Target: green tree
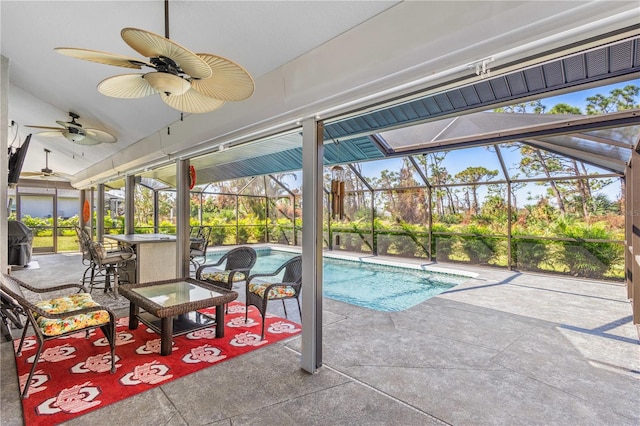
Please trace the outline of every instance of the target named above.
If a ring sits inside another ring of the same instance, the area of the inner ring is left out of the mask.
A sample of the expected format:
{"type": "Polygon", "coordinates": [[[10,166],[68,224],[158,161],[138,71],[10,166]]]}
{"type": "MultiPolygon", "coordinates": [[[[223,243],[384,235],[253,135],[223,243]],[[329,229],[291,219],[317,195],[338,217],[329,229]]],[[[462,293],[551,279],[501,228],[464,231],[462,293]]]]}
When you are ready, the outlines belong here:
{"type": "Polygon", "coordinates": [[[608,96],[597,94],[586,99],[588,103],[586,107],[587,114],[591,115],[615,112],[630,109],[638,108],[640,105],[637,101],[638,96],[640,92],[640,87],[632,84],[611,90],[608,96]]]}
{"type": "Polygon", "coordinates": [[[547,112],[550,114],[567,114],[582,115],[582,110],[578,107],[572,106],[568,104],[564,103],[560,103],[555,105],[547,112]]]}
{"type": "Polygon", "coordinates": [[[472,214],[477,214],[480,209],[478,199],[477,191],[479,183],[489,181],[498,175],[498,170],[490,170],[481,166],[477,166],[473,167],[468,167],[455,175],[456,179],[461,182],[469,184],[469,188],[471,193],[472,198],[469,202],[469,191],[465,191],[469,212],[472,214]]]}

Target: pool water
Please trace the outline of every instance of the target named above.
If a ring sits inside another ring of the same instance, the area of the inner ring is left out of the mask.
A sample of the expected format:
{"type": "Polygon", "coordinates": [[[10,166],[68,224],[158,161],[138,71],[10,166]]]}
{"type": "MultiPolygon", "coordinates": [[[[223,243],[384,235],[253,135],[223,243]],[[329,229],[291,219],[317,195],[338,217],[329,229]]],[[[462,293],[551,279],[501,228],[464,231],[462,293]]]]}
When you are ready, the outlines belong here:
{"type": "MultiPolygon", "coordinates": [[[[324,257],[323,280],[323,295],[329,298],[351,304],[375,310],[389,312],[406,310],[467,280],[468,277],[386,265],[324,257]]],[[[288,252],[265,249],[258,249],[256,265],[251,270],[252,274],[272,272],[284,262],[298,254],[288,252]]],[[[219,258],[221,254],[208,254],[208,261],[214,261],[219,258]]]]}

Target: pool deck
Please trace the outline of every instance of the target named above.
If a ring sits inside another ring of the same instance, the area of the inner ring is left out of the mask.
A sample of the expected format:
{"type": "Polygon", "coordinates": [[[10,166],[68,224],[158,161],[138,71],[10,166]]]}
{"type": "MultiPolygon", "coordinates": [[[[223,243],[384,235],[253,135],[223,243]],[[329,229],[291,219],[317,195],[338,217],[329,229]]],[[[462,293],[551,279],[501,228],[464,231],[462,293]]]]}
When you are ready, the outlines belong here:
{"type": "MultiPolygon", "coordinates": [[[[621,284],[454,264],[428,264],[419,260],[403,261],[418,268],[441,268],[469,275],[467,281],[406,311],[379,312],[328,299],[323,300],[323,365],[314,376],[300,370],[301,338],[297,337],[243,355],[68,422],[76,425],[103,424],[125,416],[130,424],[163,425],[419,425],[442,424],[465,425],[640,425],[640,353],[639,328],[633,325],[625,287],[621,284]]],[[[16,277],[35,285],[77,281],[83,270],[79,254],[33,256],[39,267],[13,271],[16,277]]],[[[1,361],[0,425],[23,425],[11,343],[0,343],[1,361]]],[[[126,315],[126,301],[117,301],[94,292],[95,298],[119,310],[119,315],[126,315]]],[[[291,301],[290,319],[299,321],[295,302],[291,301]]],[[[282,315],[281,303],[271,303],[268,310],[282,315]]],[[[378,258],[392,263],[398,259],[378,258]]]]}

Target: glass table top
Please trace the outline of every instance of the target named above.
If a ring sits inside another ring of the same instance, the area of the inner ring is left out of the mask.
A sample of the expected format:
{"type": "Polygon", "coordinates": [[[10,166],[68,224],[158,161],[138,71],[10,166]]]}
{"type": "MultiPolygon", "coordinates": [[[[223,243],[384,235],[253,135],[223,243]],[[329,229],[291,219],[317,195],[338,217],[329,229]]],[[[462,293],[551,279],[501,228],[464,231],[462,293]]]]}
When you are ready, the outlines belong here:
{"type": "Polygon", "coordinates": [[[175,282],[150,286],[131,289],[132,291],[146,298],[163,307],[173,306],[222,296],[225,294],[216,291],[201,287],[195,284],[184,281],[175,282]]]}

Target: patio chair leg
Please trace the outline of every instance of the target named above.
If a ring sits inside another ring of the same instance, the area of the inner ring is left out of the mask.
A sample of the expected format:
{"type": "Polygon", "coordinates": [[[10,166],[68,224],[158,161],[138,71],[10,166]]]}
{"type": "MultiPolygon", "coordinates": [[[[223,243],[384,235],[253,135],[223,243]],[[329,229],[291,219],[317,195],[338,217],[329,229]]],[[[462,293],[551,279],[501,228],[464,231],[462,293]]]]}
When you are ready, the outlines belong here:
{"type": "Polygon", "coordinates": [[[93,290],[94,286],[95,274],[95,269],[93,264],[91,267],[90,281],[89,286],[89,292],[91,293],[93,290]]]}
{"type": "Polygon", "coordinates": [[[35,372],[37,365],[38,361],[44,346],[43,342],[39,342],[39,345],[28,377],[25,383],[24,389],[21,395],[21,399],[25,399],[28,398],[28,390],[30,386],[32,378],[35,372]]]}
{"type": "Polygon", "coordinates": [[[286,305],[284,299],[282,299],[283,309],[284,309],[285,317],[288,318],[287,310],[286,309],[286,305]]]}
{"type": "Polygon", "coordinates": [[[107,339],[110,345],[111,361],[111,368],[110,372],[113,374],[116,370],[115,361],[115,342],[116,336],[115,325],[113,330],[111,330],[111,327],[103,326],[100,328],[107,339]]]}
{"type": "Polygon", "coordinates": [[[2,329],[2,333],[6,341],[12,341],[13,339],[8,322],[8,320],[4,317],[2,317],[2,323],[1,325],[2,329]]]}
{"type": "Polygon", "coordinates": [[[113,279],[113,294],[115,299],[118,299],[119,295],[118,292],[119,278],[118,274],[117,269],[114,268],[113,273],[114,278],[113,279]]]}
{"type": "Polygon", "coordinates": [[[25,340],[28,328],[28,324],[27,323],[24,327],[19,345],[16,352],[17,356],[21,356],[22,355],[21,350],[23,346],[24,340],[25,340]]]}

